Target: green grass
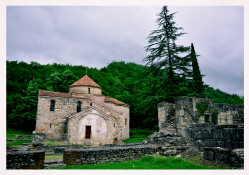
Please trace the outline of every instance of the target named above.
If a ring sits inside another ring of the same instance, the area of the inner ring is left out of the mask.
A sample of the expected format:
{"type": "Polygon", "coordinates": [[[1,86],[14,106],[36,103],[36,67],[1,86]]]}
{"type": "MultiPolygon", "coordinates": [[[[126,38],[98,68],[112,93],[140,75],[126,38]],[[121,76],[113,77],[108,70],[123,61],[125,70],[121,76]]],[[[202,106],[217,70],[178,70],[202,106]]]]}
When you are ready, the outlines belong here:
{"type": "Polygon", "coordinates": [[[148,136],[158,131],[146,129],[136,128],[131,128],[130,131],[130,138],[122,141],[125,143],[136,143],[141,142],[147,139],[148,136]]]}
{"type": "Polygon", "coordinates": [[[61,145],[69,145],[69,144],[63,141],[58,141],[50,140],[52,141],[46,140],[44,141],[44,145],[48,146],[61,145]]]}
{"type": "Polygon", "coordinates": [[[165,157],[159,156],[157,157],[145,157],[139,160],[133,160],[121,162],[117,162],[101,164],[97,164],[79,165],[75,165],[63,167],[53,168],[54,169],[221,169],[218,167],[209,167],[204,165],[198,164],[188,161],[185,160],[181,158],[169,157],[165,157]]]}
{"type": "Polygon", "coordinates": [[[24,143],[30,143],[33,141],[14,141],[10,142],[7,142],[7,146],[13,146],[22,145],[24,143]]]}
{"type": "Polygon", "coordinates": [[[123,140],[123,143],[136,143],[141,142],[147,139],[147,136],[145,135],[140,135],[136,137],[130,137],[129,139],[123,140]]]}
{"type": "Polygon", "coordinates": [[[7,139],[15,139],[17,135],[32,135],[32,132],[30,132],[19,130],[8,128],[7,127],[6,138],[7,139]]]}
{"type": "Polygon", "coordinates": [[[46,161],[55,160],[63,160],[63,154],[59,154],[61,155],[45,155],[45,159],[46,161]]]}

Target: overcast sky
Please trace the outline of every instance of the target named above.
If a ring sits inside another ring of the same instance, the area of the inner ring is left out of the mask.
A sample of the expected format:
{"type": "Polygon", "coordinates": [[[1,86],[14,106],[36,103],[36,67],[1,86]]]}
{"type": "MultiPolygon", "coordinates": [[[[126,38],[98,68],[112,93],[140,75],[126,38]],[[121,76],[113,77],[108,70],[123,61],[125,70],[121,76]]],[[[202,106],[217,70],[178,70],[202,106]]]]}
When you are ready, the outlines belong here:
{"type": "MultiPolygon", "coordinates": [[[[13,7],[9,6],[7,9],[7,60],[15,60],[28,62],[35,61],[42,64],[55,63],[78,65],[100,68],[104,67],[113,61],[119,61],[134,62],[138,64],[147,64],[141,60],[147,55],[143,48],[147,45],[147,37],[152,30],[156,29],[156,14],[160,12],[161,7],[157,6],[125,7],[95,7],[93,6],[85,7],[13,7]]],[[[197,53],[202,56],[198,57],[201,73],[205,75],[204,82],[209,85],[229,93],[235,93],[239,95],[244,95],[244,26],[243,7],[238,6],[234,6],[227,7],[223,6],[191,7],[169,7],[170,12],[178,12],[175,16],[175,20],[179,27],[183,27],[187,35],[180,37],[178,43],[188,46],[193,42],[197,53]]]]}

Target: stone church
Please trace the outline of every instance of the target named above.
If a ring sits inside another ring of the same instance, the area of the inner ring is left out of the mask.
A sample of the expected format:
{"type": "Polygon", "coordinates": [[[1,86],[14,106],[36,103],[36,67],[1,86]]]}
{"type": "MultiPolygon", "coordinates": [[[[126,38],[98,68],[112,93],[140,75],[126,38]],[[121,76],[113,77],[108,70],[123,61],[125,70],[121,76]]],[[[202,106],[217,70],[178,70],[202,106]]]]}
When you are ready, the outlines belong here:
{"type": "Polygon", "coordinates": [[[62,140],[68,141],[71,144],[77,144],[97,146],[108,144],[116,143],[129,138],[129,106],[120,101],[119,100],[102,95],[102,88],[90,78],[86,75],[68,87],[69,88],[69,93],[53,92],[51,91],[39,90],[38,99],[38,105],[36,123],[36,134],[41,133],[45,134],[47,139],[62,140]]]}

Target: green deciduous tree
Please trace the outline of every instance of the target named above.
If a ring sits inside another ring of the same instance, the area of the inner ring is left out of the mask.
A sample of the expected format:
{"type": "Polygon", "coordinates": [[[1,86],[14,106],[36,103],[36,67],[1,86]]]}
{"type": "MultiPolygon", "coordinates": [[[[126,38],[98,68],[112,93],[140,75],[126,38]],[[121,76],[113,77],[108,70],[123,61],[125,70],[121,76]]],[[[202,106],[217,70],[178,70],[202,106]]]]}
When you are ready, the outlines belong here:
{"type": "Polygon", "coordinates": [[[26,90],[23,91],[25,95],[11,100],[17,100],[17,103],[14,104],[17,106],[13,107],[11,114],[8,117],[8,121],[9,125],[22,129],[24,128],[27,130],[34,130],[35,128],[36,113],[37,109],[38,94],[38,90],[40,89],[44,89],[46,85],[43,83],[42,79],[38,78],[30,81],[26,90]]]}
{"type": "Polygon", "coordinates": [[[47,90],[51,91],[60,92],[68,92],[69,85],[73,84],[77,79],[76,78],[74,74],[68,69],[61,73],[57,72],[52,73],[49,77],[50,78],[46,78],[47,82],[46,82],[48,86],[47,89],[47,90]]]}

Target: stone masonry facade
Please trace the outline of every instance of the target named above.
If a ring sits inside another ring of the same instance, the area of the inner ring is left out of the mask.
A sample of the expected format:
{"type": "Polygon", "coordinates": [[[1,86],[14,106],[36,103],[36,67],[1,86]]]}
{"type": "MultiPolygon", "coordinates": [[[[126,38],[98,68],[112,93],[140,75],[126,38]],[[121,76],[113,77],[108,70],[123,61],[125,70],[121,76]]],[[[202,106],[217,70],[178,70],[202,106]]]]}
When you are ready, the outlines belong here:
{"type": "Polygon", "coordinates": [[[184,146],[188,146],[204,153],[204,159],[230,164],[231,166],[244,167],[244,105],[220,104],[215,104],[212,100],[203,98],[177,97],[174,104],[163,102],[158,104],[158,112],[159,132],[149,137],[148,141],[151,143],[184,146]]]}
{"type": "Polygon", "coordinates": [[[49,91],[39,90],[37,115],[36,124],[36,134],[45,134],[46,139],[59,140],[67,141],[72,144],[85,144],[95,146],[108,144],[121,142],[124,139],[129,139],[129,106],[113,98],[102,95],[102,88],[86,75],[69,87],[69,93],[53,92],[49,91]]]}

